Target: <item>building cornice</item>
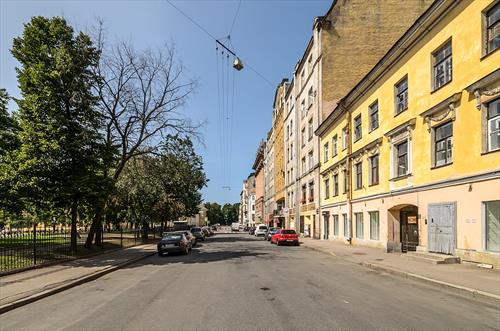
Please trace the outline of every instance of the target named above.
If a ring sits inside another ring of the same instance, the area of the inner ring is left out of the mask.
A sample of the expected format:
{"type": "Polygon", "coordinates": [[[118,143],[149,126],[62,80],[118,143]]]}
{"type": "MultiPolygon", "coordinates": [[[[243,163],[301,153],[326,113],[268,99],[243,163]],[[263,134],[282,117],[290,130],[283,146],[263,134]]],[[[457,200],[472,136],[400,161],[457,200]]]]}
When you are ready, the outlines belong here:
{"type": "Polygon", "coordinates": [[[347,109],[357,101],[389,71],[404,56],[421,40],[427,35],[430,31],[444,16],[462,2],[459,1],[436,0],[415,22],[366,75],[354,87],[341,101],[347,109]]]}
{"type": "Polygon", "coordinates": [[[395,196],[403,194],[419,192],[444,188],[454,186],[466,184],[470,184],[483,181],[495,179],[500,179],[500,169],[492,171],[474,175],[461,177],[452,179],[448,179],[418,186],[408,187],[400,189],[382,193],[369,195],[358,198],[352,199],[351,202],[361,202],[374,199],[380,198],[384,198],[390,196],[395,196]]]}

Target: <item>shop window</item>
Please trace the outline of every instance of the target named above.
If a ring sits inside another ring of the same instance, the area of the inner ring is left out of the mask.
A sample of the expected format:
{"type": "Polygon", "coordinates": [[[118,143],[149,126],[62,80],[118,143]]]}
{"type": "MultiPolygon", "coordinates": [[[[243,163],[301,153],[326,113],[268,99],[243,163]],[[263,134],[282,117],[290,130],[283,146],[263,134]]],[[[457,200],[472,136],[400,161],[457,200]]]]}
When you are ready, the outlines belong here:
{"type": "Polygon", "coordinates": [[[334,236],[339,236],[339,216],[337,215],[333,215],[333,220],[334,232],[334,236]]]}
{"type": "Polygon", "coordinates": [[[364,235],[363,234],[364,229],[363,228],[363,213],[355,213],[354,216],[355,216],[356,228],[356,238],[361,239],[363,239],[364,235]]]}
{"type": "Polygon", "coordinates": [[[370,239],[375,240],[379,240],[380,227],[379,222],[379,212],[377,211],[371,211],[373,212],[369,212],[370,222],[370,239]]]}
{"type": "Polygon", "coordinates": [[[484,202],[485,222],[486,246],[486,250],[494,252],[500,252],[500,199],[495,201],[484,202]]]}

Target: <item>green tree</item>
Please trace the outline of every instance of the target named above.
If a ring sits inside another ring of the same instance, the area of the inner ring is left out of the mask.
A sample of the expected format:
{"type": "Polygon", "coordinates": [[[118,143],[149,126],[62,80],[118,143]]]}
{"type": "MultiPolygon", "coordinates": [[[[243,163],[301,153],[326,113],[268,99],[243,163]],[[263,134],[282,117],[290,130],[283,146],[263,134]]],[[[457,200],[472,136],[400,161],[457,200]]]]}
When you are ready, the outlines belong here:
{"type": "Polygon", "coordinates": [[[0,88],[0,162],[2,161],[4,156],[9,152],[17,148],[18,142],[17,135],[18,129],[18,125],[14,117],[8,113],[8,107],[9,96],[5,89],[0,88]]]}
{"type": "MultiPolygon", "coordinates": [[[[105,175],[114,181],[118,181],[128,162],[135,157],[158,152],[159,142],[168,134],[179,134],[198,137],[199,124],[193,124],[191,120],[183,115],[181,109],[196,86],[195,81],[185,80],[184,67],[176,58],[174,50],[170,48],[151,50],[137,51],[127,43],[112,44],[104,42],[104,35],[101,23],[93,34],[95,43],[101,53],[100,61],[94,68],[95,75],[100,77],[93,88],[99,99],[98,108],[106,120],[104,133],[105,143],[108,147],[117,146],[119,154],[107,163],[105,175]]],[[[94,239],[99,243],[99,231],[102,218],[113,195],[106,195],[97,206],[85,246],[90,247],[94,239]]]]}
{"type": "Polygon", "coordinates": [[[213,203],[208,202],[204,204],[207,209],[207,216],[210,224],[217,224],[217,223],[221,224],[225,224],[225,223],[222,211],[221,205],[215,202],[213,203]]]}
{"type": "Polygon", "coordinates": [[[25,24],[22,36],[14,39],[12,53],[21,65],[16,71],[22,96],[17,102],[19,107],[20,135],[20,147],[16,156],[18,188],[23,196],[38,209],[43,207],[39,202],[48,200],[49,205],[67,208],[71,218],[71,247],[76,250],[76,230],[79,206],[85,201],[89,201],[106,190],[102,172],[103,162],[110,150],[105,147],[100,131],[103,127],[103,117],[95,108],[97,99],[92,93],[91,88],[95,83],[96,77],[91,70],[99,62],[99,52],[93,45],[90,37],[81,32],[76,34],[62,17],[47,18],[34,16],[29,23],[25,24]]]}
{"type": "Polygon", "coordinates": [[[11,166],[12,154],[18,147],[19,142],[17,136],[19,128],[18,124],[14,116],[9,114],[8,107],[9,96],[5,89],[0,89],[0,209],[1,215],[0,217],[2,225],[1,227],[5,225],[7,211],[17,211],[21,210],[18,198],[14,194],[12,190],[14,184],[12,176],[12,168],[11,166]]]}
{"type": "Polygon", "coordinates": [[[150,222],[163,222],[168,219],[172,221],[184,216],[192,216],[198,213],[198,206],[201,202],[201,195],[200,190],[206,185],[207,181],[203,168],[202,158],[196,154],[190,139],[169,135],[165,140],[160,153],[149,155],[139,155],[130,160],[125,167],[117,184],[122,206],[128,209],[130,217],[136,222],[142,224],[143,236],[147,236],[150,222]]]}

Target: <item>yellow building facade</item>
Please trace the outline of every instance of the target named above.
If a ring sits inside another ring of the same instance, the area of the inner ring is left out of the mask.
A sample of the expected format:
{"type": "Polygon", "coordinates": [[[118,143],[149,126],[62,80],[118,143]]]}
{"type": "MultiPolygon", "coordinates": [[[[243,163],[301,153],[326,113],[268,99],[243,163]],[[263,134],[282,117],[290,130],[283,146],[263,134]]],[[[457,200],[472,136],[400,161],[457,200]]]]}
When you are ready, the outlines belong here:
{"type": "Polygon", "coordinates": [[[499,21],[500,5],[498,0],[475,1],[436,1],[396,43],[378,63],[341,101],[334,111],[322,123],[316,132],[320,136],[322,152],[320,172],[322,182],[321,211],[325,238],[349,241],[353,244],[381,247],[390,251],[409,251],[414,250],[456,255],[466,260],[500,265],[500,50],[499,21]],[[344,178],[347,178],[346,193],[343,193],[344,178]]]}
{"type": "Polygon", "coordinates": [[[274,196],[276,208],[274,215],[272,225],[279,227],[283,227],[285,224],[285,216],[282,209],[285,207],[285,176],[284,129],[285,97],[289,84],[288,79],[283,79],[276,89],[273,107],[273,119],[272,123],[274,134],[274,176],[275,196],[274,196]]]}

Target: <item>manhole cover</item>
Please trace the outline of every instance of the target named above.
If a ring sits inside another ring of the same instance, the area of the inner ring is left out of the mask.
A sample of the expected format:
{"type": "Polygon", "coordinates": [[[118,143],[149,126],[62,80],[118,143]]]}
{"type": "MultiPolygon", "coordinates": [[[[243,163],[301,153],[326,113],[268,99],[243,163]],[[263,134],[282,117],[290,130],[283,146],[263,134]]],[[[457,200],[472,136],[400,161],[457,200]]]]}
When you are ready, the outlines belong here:
{"type": "Polygon", "coordinates": [[[271,289],[267,287],[261,287],[260,290],[267,291],[269,291],[271,289]]]}

